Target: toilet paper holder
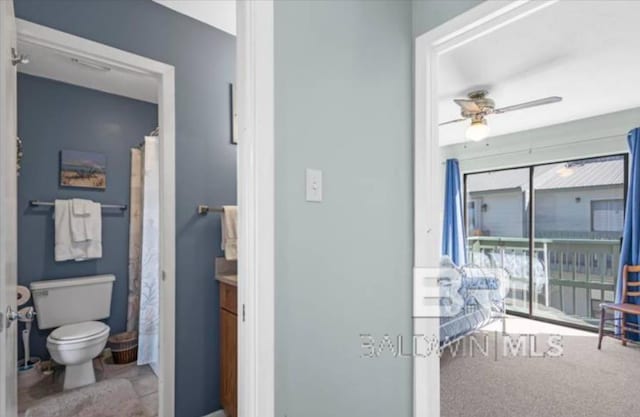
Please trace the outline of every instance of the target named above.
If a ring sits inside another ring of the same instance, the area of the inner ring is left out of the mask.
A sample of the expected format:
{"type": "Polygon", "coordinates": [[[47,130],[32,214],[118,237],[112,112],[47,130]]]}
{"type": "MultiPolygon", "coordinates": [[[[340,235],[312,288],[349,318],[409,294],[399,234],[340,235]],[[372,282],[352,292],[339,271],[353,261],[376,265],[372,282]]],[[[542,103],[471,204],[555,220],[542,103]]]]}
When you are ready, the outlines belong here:
{"type": "Polygon", "coordinates": [[[32,308],[28,310],[24,314],[19,311],[13,311],[9,306],[6,313],[8,325],[12,322],[17,320],[25,322],[33,320],[37,314],[35,310],[32,308]]]}

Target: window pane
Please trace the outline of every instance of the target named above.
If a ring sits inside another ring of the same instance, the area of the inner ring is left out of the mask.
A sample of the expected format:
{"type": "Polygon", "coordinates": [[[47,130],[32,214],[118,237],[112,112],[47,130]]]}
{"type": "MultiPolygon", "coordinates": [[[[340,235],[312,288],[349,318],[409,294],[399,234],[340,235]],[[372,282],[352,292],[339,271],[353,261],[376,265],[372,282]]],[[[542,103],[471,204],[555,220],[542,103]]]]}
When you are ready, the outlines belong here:
{"type": "Polygon", "coordinates": [[[592,230],[598,232],[622,232],[624,219],[624,199],[616,199],[614,200],[595,200],[591,202],[592,226],[592,230]]]}
{"type": "Polygon", "coordinates": [[[466,213],[469,259],[470,263],[478,267],[484,268],[490,273],[492,269],[499,269],[506,272],[510,278],[507,284],[509,288],[506,303],[508,309],[528,313],[529,242],[529,168],[522,168],[466,175],[467,209],[466,213]]]}
{"type": "Polygon", "coordinates": [[[580,325],[596,326],[598,322],[599,303],[612,300],[617,274],[620,243],[624,219],[624,156],[597,158],[538,166],[534,168],[535,234],[535,265],[533,314],[580,325]]]}

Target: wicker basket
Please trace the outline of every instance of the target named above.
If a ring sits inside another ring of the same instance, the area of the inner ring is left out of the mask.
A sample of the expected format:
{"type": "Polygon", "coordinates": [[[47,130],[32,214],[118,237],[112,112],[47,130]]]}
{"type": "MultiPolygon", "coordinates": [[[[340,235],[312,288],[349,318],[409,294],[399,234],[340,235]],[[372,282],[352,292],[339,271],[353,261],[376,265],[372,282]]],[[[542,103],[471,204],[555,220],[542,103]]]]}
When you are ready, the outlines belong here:
{"type": "Polygon", "coordinates": [[[111,349],[113,360],[115,364],[125,364],[133,362],[137,360],[138,342],[138,336],[137,331],[131,331],[113,335],[108,339],[109,345],[111,349]]]}

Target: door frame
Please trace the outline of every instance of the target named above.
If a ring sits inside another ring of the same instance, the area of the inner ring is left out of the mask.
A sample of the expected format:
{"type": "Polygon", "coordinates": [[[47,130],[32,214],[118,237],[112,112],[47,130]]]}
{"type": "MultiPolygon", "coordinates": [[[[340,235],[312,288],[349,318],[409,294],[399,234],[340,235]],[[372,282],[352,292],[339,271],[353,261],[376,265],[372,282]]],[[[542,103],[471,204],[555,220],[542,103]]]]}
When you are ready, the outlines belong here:
{"type": "Polygon", "coordinates": [[[241,312],[238,322],[238,414],[242,417],[275,417],[275,200],[274,67],[274,0],[238,0],[237,5],[237,66],[236,70],[239,132],[238,195],[239,214],[238,299],[241,312]]]}
{"type": "MultiPolygon", "coordinates": [[[[239,139],[238,152],[239,254],[238,270],[240,278],[238,295],[243,314],[239,322],[239,373],[238,377],[239,411],[243,417],[273,417],[275,413],[275,301],[274,297],[275,265],[275,224],[274,55],[273,0],[254,1],[238,0],[237,5],[237,87],[239,139]]],[[[21,21],[23,37],[29,30],[34,39],[43,42],[53,42],[60,47],[66,47],[93,60],[154,74],[159,81],[159,119],[161,140],[161,267],[164,292],[161,296],[161,359],[163,366],[160,387],[160,417],[174,416],[175,406],[175,86],[173,66],[58,31],[57,37],[45,32],[53,29],[21,21]]]]}
{"type": "MultiPolygon", "coordinates": [[[[415,336],[433,337],[437,338],[439,334],[439,318],[432,314],[425,314],[425,308],[438,286],[437,280],[430,271],[439,266],[440,258],[443,214],[444,170],[438,136],[438,62],[439,56],[538,11],[554,4],[559,0],[536,1],[532,0],[509,1],[486,1],[414,39],[414,263],[413,286],[413,327],[415,336]]],[[[440,366],[439,355],[415,356],[413,363],[413,417],[440,417],[440,366]]]]}
{"type": "MultiPolygon", "coordinates": [[[[175,79],[173,66],[80,37],[20,19],[16,19],[17,39],[23,41],[57,50],[85,58],[91,61],[151,76],[157,80],[158,92],[158,111],[160,143],[160,262],[159,276],[161,276],[160,299],[160,351],[159,362],[161,363],[158,388],[159,396],[159,417],[172,417],[175,411],[175,79]]],[[[4,166],[3,169],[15,169],[15,167],[4,166]]]]}
{"type": "Polygon", "coordinates": [[[0,364],[0,414],[17,413],[17,325],[7,321],[8,310],[17,311],[16,287],[17,283],[17,148],[16,140],[17,134],[17,68],[10,61],[13,56],[12,51],[17,45],[16,41],[14,8],[12,2],[1,2],[0,7],[0,53],[2,54],[0,64],[0,79],[3,95],[0,106],[0,195],[3,199],[0,217],[0,364]]]}

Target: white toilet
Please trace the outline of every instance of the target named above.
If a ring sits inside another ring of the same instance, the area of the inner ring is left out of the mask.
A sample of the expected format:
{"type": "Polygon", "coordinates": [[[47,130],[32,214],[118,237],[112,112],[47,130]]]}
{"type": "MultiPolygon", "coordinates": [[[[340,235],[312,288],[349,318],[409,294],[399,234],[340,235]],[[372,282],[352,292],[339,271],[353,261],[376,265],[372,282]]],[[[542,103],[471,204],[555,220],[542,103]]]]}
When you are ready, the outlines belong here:
{"type": "Polygon", "coordinates": [[[113,284],[115,275],[98,275],[94,276],[49,280],[32,282],[30,288],[33,295],[39,329],[57,328],[51,332],[47,340],[47,348],[54,361],[65,366],[64,390],[75,388],[95,383],[95,375],[93,367],[93,359],[99,355],[105,347],[110,331],[109,326],[97,320],[109,318],[113,284]]]}

